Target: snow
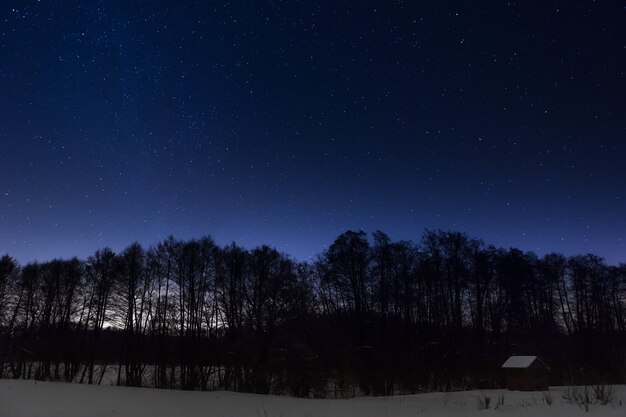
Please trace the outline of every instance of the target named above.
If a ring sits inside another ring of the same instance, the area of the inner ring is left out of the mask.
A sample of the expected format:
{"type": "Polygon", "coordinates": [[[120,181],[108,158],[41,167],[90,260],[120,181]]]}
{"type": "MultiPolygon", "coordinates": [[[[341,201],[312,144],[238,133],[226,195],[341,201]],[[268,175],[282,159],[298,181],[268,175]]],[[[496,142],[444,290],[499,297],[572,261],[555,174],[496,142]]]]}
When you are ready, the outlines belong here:
{"type": "Polygon", "coordinates": [[[526,368],[530,367],[533,362],[539,357],[535,356],[511,356],[502,366],[502,368],[526,368]]]}
{"type": "Polygon", "coordinates": [[[152,417],[293,417],[414,417],[419,415],[442,417],[465,416],[487,416],[491,415],[540,417],[557,416],[626,416],[626,408],[623,404],[626,397],[626,386],[614,386],[615,397],[610,405],[593,405],[588,413],[577,405],[568,403],[563,397],[565,387],[551,388],[549,394],[538,392],[511,392],[504,390],[488,390],[424,394],[388,397],[362,397],[345,400],[318,400],[226,392],[196,392],[42,382],[26,380],[0,380],[0,417],[111,417],[115,416],[152,417]],[[479,410],[479,399],[490,398],[490,409],[479,410]],[[552,405],[547,405],[546,396],[552,397],[552,405]],[[494,410],[501,397],[504,404],[494,410]]]}

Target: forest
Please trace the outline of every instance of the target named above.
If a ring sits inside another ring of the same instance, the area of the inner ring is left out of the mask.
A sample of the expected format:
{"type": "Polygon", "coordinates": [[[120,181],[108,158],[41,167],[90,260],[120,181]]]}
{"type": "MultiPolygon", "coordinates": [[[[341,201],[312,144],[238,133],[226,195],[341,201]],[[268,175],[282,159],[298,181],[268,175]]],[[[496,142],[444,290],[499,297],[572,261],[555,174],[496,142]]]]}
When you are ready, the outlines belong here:
{"type": "Polygon", "coordinates": [[[219,246],[209,237],[191,240],[168,239],[146,249],[136,242],[117,254],[107,247],[82,260],[76,258],[21,265],[7,254],[0,258],[0,378],[71,381],[92,384],[108,382],[118,385],[193,390],[225,390],[325,398],[500,387],[502,382],[499,367],[510,354],[540,355],[551,368],[551,384],[626,383],[626,265],[608,266],[601,257],[590,254],[568,257],[555,252],[540,256],[513,248],[498,248],[459,232],[426,229],[418,242],[393,240],[383,232],[346,231],[312,261],[302,263],[268,246],[246,249],[234,244],[219,246]]]}

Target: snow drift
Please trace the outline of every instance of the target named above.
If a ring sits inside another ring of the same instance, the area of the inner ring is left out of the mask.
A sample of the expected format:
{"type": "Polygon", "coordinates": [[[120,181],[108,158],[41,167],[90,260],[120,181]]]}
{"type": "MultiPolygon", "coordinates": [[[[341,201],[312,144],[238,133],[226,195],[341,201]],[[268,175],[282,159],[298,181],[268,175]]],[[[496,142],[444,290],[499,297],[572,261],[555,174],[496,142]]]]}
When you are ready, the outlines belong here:
{"type": "Polygon", "coordinates": [[[552,388],[549,392],[511,392],[503,390],[488,390],[424,394],[388,397],[363,397],[345,400],[318,400],[226,392],[197,392],[42,382],[27,380],[0,380],[0,417],[114,417],[122,416],[181,417],[365,417],[466,416],[487,416],[492,415],[515,416],[626,416],[624,401],[626,394],[626,386],[614,386],[611,402],[606,405],[594,404],[590,406],[589,411],[567,399],[569,388],[563,387],[552,388]]]}

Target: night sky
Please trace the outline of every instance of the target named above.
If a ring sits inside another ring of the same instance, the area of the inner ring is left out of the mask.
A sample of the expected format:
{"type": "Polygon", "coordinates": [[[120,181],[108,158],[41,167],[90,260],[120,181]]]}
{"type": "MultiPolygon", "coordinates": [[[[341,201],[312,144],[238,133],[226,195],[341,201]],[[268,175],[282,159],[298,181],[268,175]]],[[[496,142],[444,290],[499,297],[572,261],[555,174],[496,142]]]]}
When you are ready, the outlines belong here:
{"type": "Polygon", "coordinates": [[[0,6],[0,253],[9,253],[21,262],[73,256],[85,257],[106,245],[117,251],[136,240],[148,246],[171,234],[184,239],[211,234],[219,245],[234,241],[246,247],[267,243],[303,261],[316,254],[347,229],[384,230],[393,238],[419,240],[425,228],[460,230],[495,245],[538,252],[597,253],[611,263],[626,262],[626,9],[618,2],[506,2],[353,2],[322,1],[284,2],[134,1],[1,1],[0,6]]]}

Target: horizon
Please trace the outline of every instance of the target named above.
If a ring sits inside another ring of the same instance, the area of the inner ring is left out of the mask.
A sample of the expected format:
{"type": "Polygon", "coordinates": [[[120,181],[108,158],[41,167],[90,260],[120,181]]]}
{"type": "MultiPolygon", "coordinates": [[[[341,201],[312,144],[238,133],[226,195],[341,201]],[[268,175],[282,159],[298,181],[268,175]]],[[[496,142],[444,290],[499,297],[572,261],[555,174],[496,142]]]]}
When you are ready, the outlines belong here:
{"type": "Polygon", "coordinates": [[[75,257],[82,261],[86,260],[98,250],[106,248],[111,249],[114,253],[119,254],[134,243],[138,243],[145,249],[151,249],[171,236],[180,241],[188,241],[209,238],[219,247],[225,247],[233,243],[242,248],[249,251],[265,245],[277,250],[298,262],[315,262],[318,256],[323,254],[339,235],[348,231],[362,231],[367,234],[368,242],[372,242],[372,234],[377,231],[381,231],[389,236],[392,241],[407,241],[419,247],[422,236],[427,230],[440,230],[446,232],[460,232],[471,238],[479,240],[485,248],[492,246],[504,250],[516,249],[526,253],[532,253],[541,258],[548,254],[557,253],[569,258],[576,256],[591,254],[599,257],[609,266],[619,266],[626,263],[619,258],[612,259],[590,250],[586,252],[564,252],[547,248],[543,251],[539,248],[530,249],[510,244],[499,244],[465,232],[460,230],[441,228],[423,228],[419,234],[412,237],[397,236],[381,229],[369,230],[356,228],[342,230],[322,244],[319,250],[314,249],[310,252],[291,252],[288,246],[282,246],[269,242],[247,242],[235,239],[220,239],[209,233],[187,236],[170,235],[159,237],[154,241],[146,241],[132,240],[125,243],[119,242],[110,245],[105,243],[93,248],[86,248],[73,254],[69,252],[44,258],[21,258],[8,252],[0,252],[0,256],[7,255],[18,261],[21,266],[31,263],[43,263],[55,260],[67,260],[75,257]]]}

